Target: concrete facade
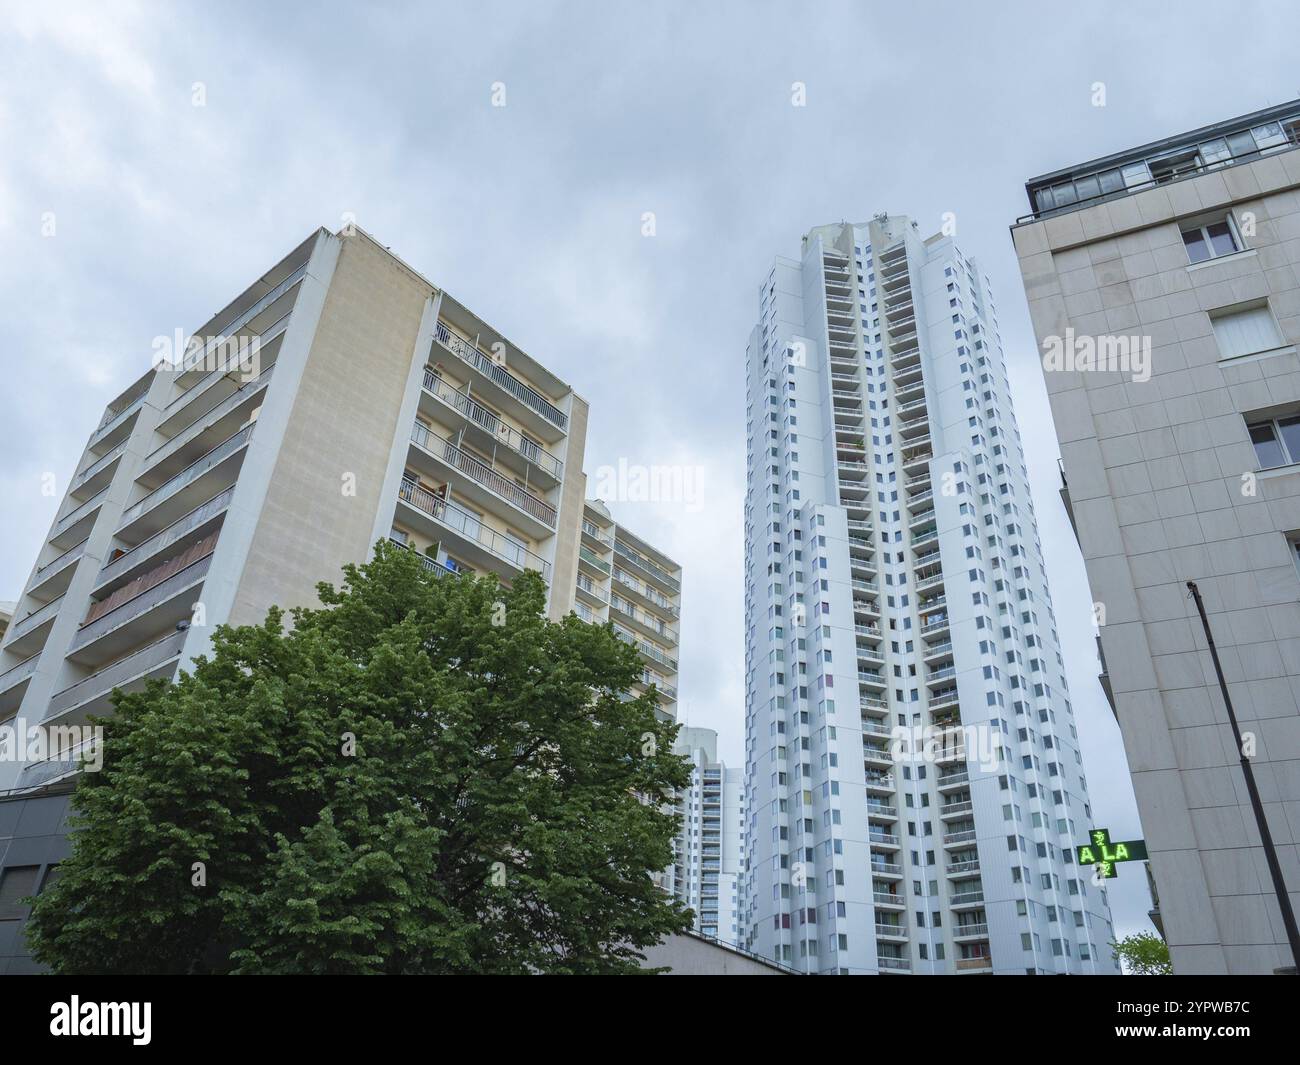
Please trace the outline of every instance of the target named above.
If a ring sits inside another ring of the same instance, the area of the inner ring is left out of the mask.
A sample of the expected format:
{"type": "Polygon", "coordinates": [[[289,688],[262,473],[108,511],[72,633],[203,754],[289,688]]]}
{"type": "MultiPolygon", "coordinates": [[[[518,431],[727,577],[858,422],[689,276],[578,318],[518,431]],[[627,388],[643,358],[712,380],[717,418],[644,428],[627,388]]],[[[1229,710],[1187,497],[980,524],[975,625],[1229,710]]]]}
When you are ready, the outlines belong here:
{"type": "Polygon", "coordinates": [[[1287,451],[1288,418],[1300,410],[1300,107],[1294,103],[1178,136],[1031,180],[1026,187],[1035,212],[1011,230],[1041,352],[1075,522],[1101,624],[1101,640],[1159,897],[1162,925],[1177,973],[1267,973],[1291,959],[1205,639],[1186,581],[1200,586],[1242,731],[1254,738],[1253,765],[1294,907],[1300,908],[1300,606],[1296,543],[1300,533],[1300,450],[1287,451]],[[1065,343],[1076,356],[1092,348],[1115,357],[1102,366],[1058,358],[1065,343]]]}

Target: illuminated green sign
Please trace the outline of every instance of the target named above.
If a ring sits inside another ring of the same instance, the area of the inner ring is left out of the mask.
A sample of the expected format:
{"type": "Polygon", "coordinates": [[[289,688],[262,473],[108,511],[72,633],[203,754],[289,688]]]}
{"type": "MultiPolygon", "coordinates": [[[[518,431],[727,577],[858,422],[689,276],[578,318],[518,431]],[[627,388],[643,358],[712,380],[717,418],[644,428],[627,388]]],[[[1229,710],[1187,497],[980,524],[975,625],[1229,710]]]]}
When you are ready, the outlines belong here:
{"type": "Polygon", "coordinates": [[[1135,860],[1146,860],[1148,856],[1144,841],[1139,840],[1112,842],[1108,829],[1095,829],[1090,832],[1090,843],[1076,847],[1078,865],[1098,865],[1098,876],[1110,878],[1117,876],[1116,863],[1135,860]]]}

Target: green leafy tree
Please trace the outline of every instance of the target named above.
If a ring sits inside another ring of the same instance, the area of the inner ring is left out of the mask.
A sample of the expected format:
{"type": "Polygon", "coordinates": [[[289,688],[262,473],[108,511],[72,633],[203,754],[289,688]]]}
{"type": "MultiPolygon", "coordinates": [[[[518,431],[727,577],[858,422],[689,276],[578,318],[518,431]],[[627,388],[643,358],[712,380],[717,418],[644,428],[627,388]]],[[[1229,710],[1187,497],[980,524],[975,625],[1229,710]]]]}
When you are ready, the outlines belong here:
{"type": "Polygon", "coordinates": [[[641,949],[690,926],[690,913],[657,887],[649,872],[668,866],[678,819],[667,804],[689,778],[685,761],[670,752],[677,726],[655,719],[656,695],[629,696],[642,671],[636,652],[605,627],[544,618],[545,584],[528,572],[504,590],[493,577],[433,576],[413,553],[384,542],[367,565],[346,567],[343,588],[320,584],[321,609],[294,609],[288,632],[277,609],[259,626],[217,628],[211,656],[196,660],[192,673],[115,698],[115,715],[106,720],[103,771],[84,774],[76,791],[73,848],[58,882],[35,900],[28,933],[35,957],[61,973],[611,973],[637,971],[641,949]]]}
{"type": "Polygon", "coordinates": [[[1129,975],[1171,975],[1173,972],[1167,944],[1162,938],[1149,932],[1141,932],[1111,943],[1114,958],[1121,963],[1129,975]]]}

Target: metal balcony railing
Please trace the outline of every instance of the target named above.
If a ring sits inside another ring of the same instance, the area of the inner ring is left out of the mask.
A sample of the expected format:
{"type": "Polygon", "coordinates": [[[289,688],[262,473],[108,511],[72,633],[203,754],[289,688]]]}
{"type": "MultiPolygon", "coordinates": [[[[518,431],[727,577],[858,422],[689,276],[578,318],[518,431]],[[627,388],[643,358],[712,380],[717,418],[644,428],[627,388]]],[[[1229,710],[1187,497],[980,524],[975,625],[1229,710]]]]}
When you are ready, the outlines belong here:
{"type": "Polygon", "coordinates": [[[127,443],[127,439],[123,439],[103,456],[74,475],[70,489],[74,490],[89,480],[123,454],[127,443]]]}
{"type": "Polygon", "coordinates": [[[420,446],[495,494],[551,528],[556,526],[556,510],[551,505],[502,475],[489,465],[417,421],[412,428],[412,440],[420,446]]]}
{"type": "Polygon", "coordinates": [[[16,664],[0,674],[0,692],[6,691],[30,677],[35,671],[41,652],[39,652],[16,664]]]}
{"type": "Polygon", "coordinates": [[[129,508],[123,515],[120,527],[127,525],[207,472],[249,442],[256,423],[249,423],[129,508]]]}
{"type": "Polygon", "coordinates": [[[617,541],[614,546],[615,552],[643,571],[669,586],[675,592],[680,591],[680,582],[654,563],[617,541]]]}
{"type": "Polygon", "coordinates": [[[400,498],[431,517],[441,525],[484,548],[496,557],[520,569],[528,568],[538,571],[549,581],[550,563],[527,548],[484,524],[480,518],[435,495],[409,479],[403,479],[399,491],[400,498]]]}
{"type": "Polygon", "coordinates": [[[514,451],[558,480],[562,479],[563,465],[559,459],[512,427],[503,422],[498,416],[463,393],[451,387],[433,370],[426,368],[424,376],[424,389],[493,436],[494,440],[514,451]]]}
{"type": "Polygon", "coordinates": [[[677,671],[677,661],[656,647],[622,626],[615,623],[614,627],[617,637],[636,647],[639,651],[673,671],[677,671]]]}
{"type": "MultiPolygon", "coordinates": [[[[208,373],[184,392],[169,402],[164,411],[164,420],[169,419],[177,411],[185,407],[219,379],[228,375],[235,368],[228,366],[219,366],[208,373]]],[[[286,331],[292,311],[288,311],[264,331],[258,335],[259,347],[264,347],[286,331]]]]}
{"type": "Polygon", "coordinates": [[[108,435],[136,411],[137,411],[143,402],[145,393],[143,391],[118,412],[108,412],[98,428],[92,434],[87,446],[92,448],[97,441],[108,435]]]}
{"type": "Polygon", "coordinates": [[[183,569],[125,601],[79,629],[73,640],[70,650],[75,651],[130,622],[205,578],[212,561],[212,554],[208,554],[183,569]]]}
{"type": "Polygon", "coordinates": [[[274,302],[290,288],[305,276],[308,264],[304,263],[248,308],[234,316],[212,333],[202,349],[195,352],[183,361],[183,368],[187,370],[202,362],[221,339],[227,339],[233,336],[250,321],[274,302]]]}
{"type": "Polygon", "coordinates": [[[611,571],[610,564],[599,557],[585,547],[580,546],[579,552],[580,558],[600,571],[608,575],[611,571]]]}
{"type": "Polygon", "coordinates": [[[106,488],[56,521],[52,535],[56,536],[70,528],[100,505],[102,504],[106,497],[108,489],[106,488]]]}
{"type": "Polygon", "coordinates": [[[537,391],[514,376],[508,369],[500,365],[470,342],[451,332],[441,321],[436,324],[437,339],[446,349],[477,370],[530,409],[561,429],[567,431],[568,417],[537,391]]]}
{"type": "Polygon", "coordinates": [[[52,618],[57,612],[64,596],[59,596],[10,624],[8,638],[12,641],[32,631],[52,618]]]}
{"type": "Polygon", "coordinates": [[[30,586],[34,587],[56,573],[66,565],[81,557],[84,552],[87,540],[83,540],[65,551],[49,562],[37,568],[35,572],[30,586]]]}
{"type": "Polygon", "coordinates": [[[159,641],[140,649],[55,693],[50,700],[46,718],[53,717],[154,670],[164,662],[179,655],[189,630],[171,632],[159,641]]]}
{"type": "Polygon", "coordinates": [[[268,367],[253,381],[241,386],[205,411],[173,437],[166,441],[145,457],[141,467],[143,473],[207,430],[215,422],[266,388],[275,369],[273,365],[268,367]]]}
{"type": "Polygon", "coordinates": [[[228,507],[233,497],[235,487],[230,486],[162,530],[105,565],[101,570],[96,581],[97,587],[120,575],[139,563],[165,549],[189,532],[228,507]]]}

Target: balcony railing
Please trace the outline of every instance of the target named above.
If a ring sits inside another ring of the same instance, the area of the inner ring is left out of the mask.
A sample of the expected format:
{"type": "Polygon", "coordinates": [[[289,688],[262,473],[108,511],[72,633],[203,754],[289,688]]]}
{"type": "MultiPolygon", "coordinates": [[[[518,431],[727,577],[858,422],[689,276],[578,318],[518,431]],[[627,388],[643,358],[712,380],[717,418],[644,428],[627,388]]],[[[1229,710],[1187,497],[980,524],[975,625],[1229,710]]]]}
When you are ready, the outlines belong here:
{"type": "Polygon", "coordinates": [[[6,691],[30,677],[35,671],[41,652],[39,652],[16,664],[0,674],[0,692],[6,691]]]}
{"type": "Polygon", "coordinates": [[[11,641],[17,639],[48,621],[58,612],[63,596],[59,596],[12,623],[9,628],[8,637],[11,641]]]}
{"type": "Polygon", "coordinates": [[[87,541],[83,540],[47,563],[37,568],[35,572],[31,583],[32,587],[38,585],[68,564],[80,558],[84,551],[87,541]]]}
{"type": "Polygon", "coordinates": [[[615,542],[615,552],[643,571],[648,573],[671,588],[675,592],[680,590],[680,582],[658,566],[638,553],[630,549],[620,542],[615,542]]]}
{"type": "Polygon", "coordinates": [[[450,352],[479,371],[520,402],[559,428],[567,431],[568,417],[538,392],[521,381],[470,342],[453,333],[442,323],[438,322],[436,328],[437,339],[450,352]]]}
{"type": "Polygon", "coordinates": [[[609,575],[611,571],[611,567],[609,563],[601,559],[596,555],[585,547],[580,545],[579,554],[580,558],[601,572],[609,575]]]}
{"type": "Polygon", "coordinates": [[[210,552],[158,583],[123,601],[91,622],[82,626],[74,637],[70,650],[74,651],[125,625],[204,579],[211,564],[212,557],[210,552]]]}
{"type": "Polygon", "coordinates": [[[616,635],[621,639],[634,646],[644,654],[675,672],[677,668],[677,661],[652,644],[641,639],[629,630],[615,623],[614,627],[616,635]]]}
{"type": "Polygon", "coordinates": [[[426,368],[424,378],[424,389],[491,435],[497,442],[503,444],[558,480],[562,479],[563,465],[559,459],[512,427],[501,421],[498,416],[463,393],[451,387],[433,370],[426,368]]]}
{"type": "Polygon", "coordinates": [[[412,440],[418,445],[542,523],[553,529],[556,524],[556,511],[552,506],[505,477],[490,466],[417,421],[412,428],[412,440]]]}
{"type": "Polygon", "coordinates": [[[125,526],[170,497],[216,466],[249,442],[256,423],[249,423],[129,508],[122,517],[121,526],[125,526]]]}
{"type": "Polygon", "coordinates": [[[217,346],[219,340],[231,338],[250,321],[274,302],[290,288],[305,276],[308,264],[304,263],[248,308],[234,316],[212,333],[202,349],[195,352],[183,362],[184,369],[188,370],[205,360],[211,349],[217,346]]]}
{"type": "Polygon", "coordinates": [[[102,503],[106,497],[108,489],[106,488],[56,521],[52,535],[57,536],[73,526],[102,503]]]}
{"type": "Polygon", "coordinates": [[[162,664],[179,655],[189,630],[170,633],[162,639],[140,649],[59,691],[50,700],[46,718],[53,717],[158,668],[162,664]]]}
{"type": "Polygon", "coordinates": [[[119,411],[115,413],[107,413],[100,425],[92,434],[88,443],[88,447],[93,447],[99,440],[108,435],[136,411],[141,406],[146,393],[142,392],[119,411]]]}
{"type": "Polygon", "coordinates": [[[104,469],[123,453],[128,440],[124,439],[104,455],[91,464],[75,474],[70,489],[74,490],[82,485],[104,469]]]}
{"type": "Polygon", "coordinates": [[[493,555],[521,569],[532,569],[539,572],[549,581],[551,564],[527,548],[482,523],[480,518],[435,495],[409,479],[403,479],[399,492],[400,498],[431,517],[445,527],[488,550],[493,555]]]}
{"type": "Polygon", "coordinates": [[[105,565],[101,570],[96,582],[97,587],[119,576],[137,564],[164,549],[226,508],[232,500],[235,488],[230,486],[159,532],[105,565]]]}

